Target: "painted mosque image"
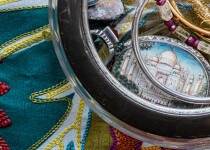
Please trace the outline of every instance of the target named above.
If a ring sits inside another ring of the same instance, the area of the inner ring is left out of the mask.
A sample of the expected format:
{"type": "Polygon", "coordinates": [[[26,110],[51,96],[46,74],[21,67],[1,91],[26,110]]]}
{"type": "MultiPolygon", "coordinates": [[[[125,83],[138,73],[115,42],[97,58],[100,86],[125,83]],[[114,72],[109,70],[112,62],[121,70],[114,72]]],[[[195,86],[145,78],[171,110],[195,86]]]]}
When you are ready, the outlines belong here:
{"type": "MultiPolygon", "coordinates": [[[[205,77],[203,72],[200,72],[200,73],[199,77],[195,77],[194,75],[190,76],[190,71],[188,68],[184,68],[180,62],[179,62],[177,57],[175,53],[171,49],[167,49],[169,50],[164,51],[158,56],[148,57],[148,55],[147,54],[144,58],[144,62],[148,65],[147,66],[156,79],[164,85],[173,90],[189,95],[194,95],[194,96],[198,95],[200,91],[205,77]]],[[[154,87],[152,83],[148,80],[140,68],[136,59],[133,53],[131,48],[130,50],[126,51],[124,55],[123,54],[124,58],[121,64],[120,70],[120,74],[124,76],[126,76],[129,81],[133,81],[139,88],[139,89],[143,89],[143,95],[148,99],[165,105],[169,104],[168,103],[167,99],[166,101],[161,100],[164,96],[164,100],[167,94],[162,91],[156,87],[154,87]],[[157,98],[160,97],[161,99],[157,98]]]]}

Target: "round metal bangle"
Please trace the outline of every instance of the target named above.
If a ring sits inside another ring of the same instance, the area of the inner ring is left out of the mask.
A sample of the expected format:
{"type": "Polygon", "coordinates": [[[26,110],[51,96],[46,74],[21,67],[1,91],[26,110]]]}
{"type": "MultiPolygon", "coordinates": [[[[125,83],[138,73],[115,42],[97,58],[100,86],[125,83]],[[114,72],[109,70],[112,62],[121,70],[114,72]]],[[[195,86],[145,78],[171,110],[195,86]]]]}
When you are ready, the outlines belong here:
{"type": "Polygon", "coordinates": [[[188,21],[177,11],[176,10],[170,2],[169,0],[168,1],[168,3],[170,7],[172,12],[173,12],[174,16],[178,18],[181,22],[185,24],[185,25],[193,30],[195,30],[199,32],[200,33],[202,33],[208,37],[210,36],[210,31],[206,30],[203,29],[194,25],[188,21]]]}
{"type": "MultiPolygon", "coordinates": [[[[180,109],[168,108],[148,102],[133,93],[123,86],[115,79],[104,65],[95,49],[88,24],[87,13],[87,1],[81,0],[74,1],[64,0],[58,0],[58,11],[56,11],[58,18],[58,24],[56,35],[60,37],[58,42],[54,36],[53,41],[55,45],[60,44],[57,47],[57,53],[66,56],[62,59],[60,59],[61,63],[64,62],[62,66],[68,77],[72,80],[74,87],[79,94],[89,106],[108,122],[124,132],[135,138],[143,140],[150,139],[154,140],[153,143],[158,141],[158,145],[167,146],[175,148],[179,147],[192,149],[191,143],[194,143],[193,148],[209,145],[209,114],[210,110],[209,107],[198,109],[180,109]],[[95,105],[90,105],[91,101],[89,97],[93,97],[96,104],[100,104],[100,108],[95,105]]],[[[56,34],[52,26],[54,22],[50,20],[52,35],[56,34]]]]}
{"type": "MultiPolygon", "coordinates": [[[[151,82],[165,92],[172,96],[178,100],[183,101],[190,103],[203,104],[210,104],[210,97],[195,97],[189,96],[179,93],[176,92],[168,88],[163,85],[157,80],[154,78],[152,74],[147,67],[143,60],[140,49],[138,35],[139,31],[138,31],[142,13],[144,8],[148,1],[149,0],[143,0],[145,1],[140,1],[140,2],[136,11],[136,13],[133,21],[132,30],[132,41],[134,52],[137,58],[139,64],[142,69],[146,75],[151,81],[151,82]]],[[[209,69],[207,71],[209,75],[210,70],[209,67],[206,67],[209,69]]],[[[207,65],[209,66],[209,64],[205,64],[207,65]]]]}
{"type": "MultiPolygon", "coordinates": [[[[183,17],[183,19],[185,19],[186,21],[187,22],[188,22],[185,18],[182,13],[181,12],[178,6],[175,1],[176,0],[173,0],[169,1],[170,8],[171,7],[173,7],[174,11],[176,11],[179,15],[183,17]]],[[[210,43],[210,38],[209,37],[205,37],[205,36],[200,34],[199,32],[195,32],[194,34],[198,35],[200,37],[206,41],[206,42],[210,43]]],[[[194,25],[193,24],[194,29],[198,28],[200,27],[198,27],[194,25]]],[[[206,32],[210,32],[210,31],[206,30],[206,32]]]]}

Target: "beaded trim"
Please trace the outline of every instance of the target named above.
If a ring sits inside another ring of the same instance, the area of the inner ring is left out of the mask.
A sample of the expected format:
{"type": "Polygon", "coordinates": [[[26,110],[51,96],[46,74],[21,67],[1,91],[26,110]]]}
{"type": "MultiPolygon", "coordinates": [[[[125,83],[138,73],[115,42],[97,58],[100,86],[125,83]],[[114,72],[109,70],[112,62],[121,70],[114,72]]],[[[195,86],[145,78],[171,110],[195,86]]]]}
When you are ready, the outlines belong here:
{"type": "Polygon", "coordinates": [[[62,98],[48,99],[44,100],[35,98],[41,95],[43,95],[51,92],[58,89],[64,85],[69,81],[67,79],[63,81],[55,86],[52,87],[39,92],[33,93],[31,94],[30,99],[33,103],[40,104],[44,103],[59,102],[63,101],[68,102],[68,107],[64,115],[63,116],[53,128],[42,138],[37,142],[30,147],[29,150],[33,150],[40,146],[44,141],[48,139],[48,137],[50,137],[63,123],[69,114],[71,109],[71,105],[72,103],[70,98],[62,98]]]}
{"type": "Polygon", "coordinates": [[[11,125],[12,123],[9,118],[3,111],[4,110],[0,109],[0,128],[7,127],[11,125]]]}
{"type": "MultiPolygon", "coordinates": [[[[192,30],[193,28],[193,27],[189,25],[189,28],[186,23],[183,22],[183,20],[174,14],[175,13],[170,5],[171,5],[169,1],[170,0],[155,0],[158,2],[156,2],[159,12],[160,16],[164,22],[167,27],[168,27],[169,31],[173,33],[183,42],[184,42],[190,46],[191,46],[196,49],[210,55],[210,46],[209,44],[202,41],[199,40],[201,39],[196,39],[196,38],[192,36],[180,26],[177,25],[174,21],[174,17],[180,22],[186,26],[188,28],[192,30]],[[173,15],[172,13],[173,12],[173,15]]],[[[202,36],[205,34],[208,36],[207,33],[198,33],[202,36]]],[[[196,30],[195,28],[193,32],[197,33],[198,31],[195,31],[196,30]]],[[[200,32],[205,32],[203,31],[199,31],[200,32]]]]}
{"type": "Polygon", "coordinates": [[[10,148],[9,147],[3,139],[4,138],[0,137],[0,150],[10,150],[10,148]]]}

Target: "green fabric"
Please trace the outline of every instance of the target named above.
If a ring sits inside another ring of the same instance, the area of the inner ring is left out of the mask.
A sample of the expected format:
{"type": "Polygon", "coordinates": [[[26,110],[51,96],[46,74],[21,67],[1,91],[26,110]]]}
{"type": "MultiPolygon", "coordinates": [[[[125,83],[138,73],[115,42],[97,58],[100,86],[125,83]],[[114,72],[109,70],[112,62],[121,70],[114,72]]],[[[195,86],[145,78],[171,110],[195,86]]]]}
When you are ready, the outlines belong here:
{"type": "Polygon", "coordinates": [[[86,139],[85,146],[84,150],[108,150],[113,142],[112,136],[111,135],[109,131],[109,125],[98,116],[94,113],[92,113],[91,123],[88,135],[86,139]]]}
{"type": "Polygon", "coordinates": [[[30,101],[29,97],[32,93],[40,91],[53,86],[59,83],[65,79],[65,77],[56,57],[52,44],[52,42],[44,42],[23,51],[8,57],[4,61],[0,66],[1,69],[0,74],[0,80],[10,86],[11,90],[7,93],[1,96],[0,102],[0,106],[9,117],[12,122],[12,125],[6,128],[0,128],[0,136],[6,141],[9,146],[11,150],[25,150],[42,138],[62,117],[65,112],[67,108],[67,102],[59,102],[40,104],[35,104],[30,101]]]}
{"type": "Polygon", "coordinates": [[[49,24],[48,17],[48,8],[41,8],[43,9],[26,10],[11,12],[0,13],[0,21],[1,19],[0,28],[0,34],[1,36],[0,41],[0,45],[20,35],[31,31],[39,28],[45,25],[49,24]]]}

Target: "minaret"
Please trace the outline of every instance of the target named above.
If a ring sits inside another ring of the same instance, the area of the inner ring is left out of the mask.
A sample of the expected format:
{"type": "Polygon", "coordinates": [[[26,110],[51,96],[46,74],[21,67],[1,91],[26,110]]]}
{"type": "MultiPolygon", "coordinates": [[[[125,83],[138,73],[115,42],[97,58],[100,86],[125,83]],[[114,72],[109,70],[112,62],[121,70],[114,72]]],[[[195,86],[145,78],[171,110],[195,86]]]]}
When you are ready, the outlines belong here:
{"type": "Polygon", "coordinates": [[[194,74],[190,79],[188,83],[186,88],[185,93],[186,94],[190,95],[190,91],[194,81],[194,74]]]}
{"type": "Polygon", "coordinates": [[[137,61],[138,60],[134,59],[129,70],[128,75],[128,80],[131,80],[133,76],[133,73],[135,69],[137,62],[137,61]]]}
{"type": "Polygon", "coordinates": [[[138,72],[134,81],[137,85],[141,82],[142,76],[142,71],[138,66],[139,70],[136,72],[138,72]]]}
{"type": "Polygon", "coordinates": [[[200,87],[204,77],[204,73],[201,73],[199,76],[199,78],[196,83],[195,87],[193,91],[193,95],[197,95],[199,92],[200,87]]]}
{"type": "Polygon", "coordinates": [[[121,75],[125,75],[126,73],[127,68],[131,57],[132,51],[132,49],[130,49],[127,54],[124,61],[122,66],[120,72],[121,75]]]}

